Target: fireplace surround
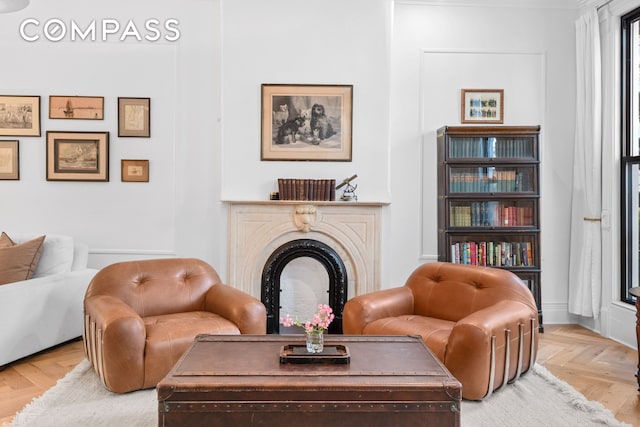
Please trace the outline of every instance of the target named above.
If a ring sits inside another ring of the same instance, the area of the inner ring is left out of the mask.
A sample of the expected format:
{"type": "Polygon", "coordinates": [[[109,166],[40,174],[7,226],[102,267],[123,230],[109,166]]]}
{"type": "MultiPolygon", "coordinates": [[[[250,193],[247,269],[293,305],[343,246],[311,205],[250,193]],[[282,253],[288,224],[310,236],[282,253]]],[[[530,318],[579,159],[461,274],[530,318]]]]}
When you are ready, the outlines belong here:
{"type": "Polygon", "coordinates": [[[280,276],[285,266],[293,259],[307,257],[314,259],[324,266],[329,278],[328,292],[329,302],[337,317],[331,332],[340,333],[342,308],[348,298],[380,289],[381,230],[382,210],[386,203],[271,201],[229,201],[228,269],[228,283],[262,300],[267,308],[268,332],[277,332],[280,306],[280,276]]]}

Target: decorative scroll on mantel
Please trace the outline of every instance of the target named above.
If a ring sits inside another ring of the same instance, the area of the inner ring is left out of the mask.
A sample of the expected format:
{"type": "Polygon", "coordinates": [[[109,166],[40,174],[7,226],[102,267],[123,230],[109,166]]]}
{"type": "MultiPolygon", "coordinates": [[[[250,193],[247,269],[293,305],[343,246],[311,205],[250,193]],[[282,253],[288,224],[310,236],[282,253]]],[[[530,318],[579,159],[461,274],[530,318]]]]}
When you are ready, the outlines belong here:
{"type": "Polygon", "coordinates": [[[273,252],[285,243],[298,239],[314,239],[324,243],[336,251],[345,264],[349,278],[348,291],[349,297],[380,289],[380,274],[382,214],[382,208],[390,203],[384,202],[297,201],[225,201],[229,207],[228,266],[228,283],[260,299],[262,274],[266,261],[273,252]]]}

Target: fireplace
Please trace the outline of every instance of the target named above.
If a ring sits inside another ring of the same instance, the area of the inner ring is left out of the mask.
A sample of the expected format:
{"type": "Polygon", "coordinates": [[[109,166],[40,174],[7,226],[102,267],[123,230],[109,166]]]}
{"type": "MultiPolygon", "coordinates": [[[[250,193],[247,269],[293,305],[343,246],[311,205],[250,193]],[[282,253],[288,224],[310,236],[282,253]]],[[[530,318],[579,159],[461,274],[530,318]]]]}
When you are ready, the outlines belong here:
{"type": "Polygon", "coordinates": [[[283,269],[293,260],[302,257],[309,257],[320,262],[328,275],[328,304],[333,310],[335,317],[329,329],[329,333],[342,333],[342,311],[347,298],[347,271],[341,258],[332,248],[321,242],[311,239],[298,239],[287,242],[273,252],[267,261],[263,271],[261,287],[261,299],[266,308],[267,314],[267,333],[280,333],[279,321],[281,305],[281,296],[282,289],[281,282],[283,269]]]}
{"type": "Polygon", "coordinates": [[[380,289],[380,258],[381,218],[383,203],[266,201],[262,202],[229,202],[228,275],[228,283],[262,300],[267,310],[268,333],[279,333],[278,319],[281,311],[312,305],[316,302],[327,303],[333,308],[336,318],[330,332],[340,333],[342,324],[342,309],[348,298],[380,289]],[[301,286],[296,279],[319,282],[301,286]],[[308,293],[316,295],[305,299],[308,293]],[[307,287],[315,289],[306,292],[307,287]]]}

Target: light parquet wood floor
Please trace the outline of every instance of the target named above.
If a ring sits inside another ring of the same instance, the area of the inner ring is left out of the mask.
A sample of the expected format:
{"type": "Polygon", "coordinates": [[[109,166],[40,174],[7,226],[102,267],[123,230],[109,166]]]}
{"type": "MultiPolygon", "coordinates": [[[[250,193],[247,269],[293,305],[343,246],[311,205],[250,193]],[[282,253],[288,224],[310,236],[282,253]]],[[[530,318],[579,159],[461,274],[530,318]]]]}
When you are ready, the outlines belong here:
{"type": "MultiPolygon", "coordinates": [[[[573,325],[545,325],[545,332],[541,335],[537,361],[558,377],[570,384],[589,399],[599,401],[606,407],[621,421],[640,427],[640,394],[637,390],[638,385],[634,375],[638,362],[636,350],[604,338],[584,328],[573,325]]],[[[46,391],[84,358],[82,341],[73,341],[14,363],[0,373],[0,425],[11,422],[15,414],[33,399],[46,391]]]]}
{"type": "Polygon", "coordinates": [[[63,377],[85,358],[82,340],[77,340],[53,348],[13,363],[0,372],[0,425],[11,422],[14,416],[18,412],[35,397],[39,396],[55,385],[57,381],[63,377]]]}
{"type": "Polygon", "coordinates": [[[544,366],[557,377],[568,383],[590,400],[599,401],[613,413],[618,420],[640,427],[640,395],[637,381],[634,375],[638,364],[638,354],[636,350],[600,336],[584,328],[574,325],[545,325],[545,330],[540,339],[537,362],[544,366]]]}

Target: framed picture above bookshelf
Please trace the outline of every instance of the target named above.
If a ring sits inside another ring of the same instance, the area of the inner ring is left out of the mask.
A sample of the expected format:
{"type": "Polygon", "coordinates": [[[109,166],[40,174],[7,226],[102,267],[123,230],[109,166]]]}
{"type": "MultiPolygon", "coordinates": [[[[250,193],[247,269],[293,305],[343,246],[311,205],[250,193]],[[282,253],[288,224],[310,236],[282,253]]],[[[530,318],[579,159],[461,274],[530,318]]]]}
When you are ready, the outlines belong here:
{"type": "Polygon", "coordinates": [[[461,123],[473,123],[502,124],[504,121],[504,89],[461,89],[461,123]]]}

